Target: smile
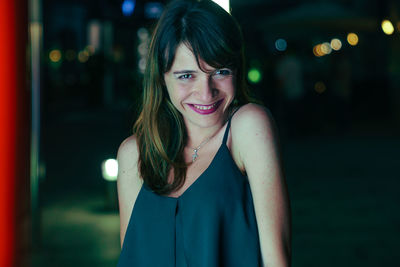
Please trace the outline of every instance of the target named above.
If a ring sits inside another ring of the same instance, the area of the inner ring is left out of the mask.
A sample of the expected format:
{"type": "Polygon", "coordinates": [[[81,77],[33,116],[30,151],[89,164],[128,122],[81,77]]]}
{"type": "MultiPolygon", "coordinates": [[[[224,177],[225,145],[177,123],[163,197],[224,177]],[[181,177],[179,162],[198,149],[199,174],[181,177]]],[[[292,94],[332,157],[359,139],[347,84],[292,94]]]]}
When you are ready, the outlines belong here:
{"type": "Polygon", "coordinates": [[[223,101],[223,99],[220,100],[210,105],[204,105],[192,104],[188,104],[190,108],[191,108],[196,112],[203,115],[214,113],[218,108],[219,106],[223,101]]]}
{"type": "Polygon", "coordinates": [[[217,105],[216,104],[215,102],[214,104],[213,104],[209,106],[201,106],[194,104],[194,107],[198,109],[205,110],[209,110],[217,105]]]}

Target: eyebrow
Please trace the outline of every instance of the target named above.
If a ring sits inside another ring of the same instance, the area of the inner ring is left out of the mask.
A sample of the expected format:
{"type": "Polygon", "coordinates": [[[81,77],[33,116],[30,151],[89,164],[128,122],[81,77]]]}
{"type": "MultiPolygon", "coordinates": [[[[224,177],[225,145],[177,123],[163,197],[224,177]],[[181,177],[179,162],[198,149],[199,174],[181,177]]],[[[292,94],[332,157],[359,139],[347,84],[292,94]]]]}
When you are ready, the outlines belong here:
{"type": "Polygon", "coordinates": [[[191,70],[182,70],[180,71],[176,71],[172,73],[175,74],[180,74],[193,73],[197,73],[197,71],[191,70]]]}

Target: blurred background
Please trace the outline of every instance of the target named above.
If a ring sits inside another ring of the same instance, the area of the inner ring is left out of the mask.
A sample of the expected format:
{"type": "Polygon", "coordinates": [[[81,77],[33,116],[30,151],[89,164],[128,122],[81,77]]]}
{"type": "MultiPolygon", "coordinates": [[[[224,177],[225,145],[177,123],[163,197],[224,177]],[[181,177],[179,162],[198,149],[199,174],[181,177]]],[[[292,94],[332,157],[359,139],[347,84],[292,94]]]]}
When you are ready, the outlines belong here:
{"type": "MultiPolygon", "coordinates": [[[[268,107],[275,118],[281,140],[282,154],[292,206],[293,266],[395,266],[399,248],[400,226],[399,203],[400,95],[400,2],[395,0],[230,0],[230,11],[242,27],[246,45],[248,80],[254,95],[268,107]]],[[[123,0],[17,0],[12,8],[15,23],[0,29],[16,29],[16,50],[5,50],[4,56],[11,55],[10,62],[17,61],[16,72],[17,95],[11,99],[17,103],[17,132],[9,136],[17,146],[15,181],[8,186],[16,193],[10,196],[16,209],[3,214],[3,223],[11,213],[10,225],[16,235],[7,235],[10,242],[2,244],[2,251],[16,249],[13,266],[116,266],[120,251],[118,210],[113,162],[106,160],[115,158],[119,144],[132,133],[132,126],[135,119],[151,32],[167,1],[123,0]]]]}

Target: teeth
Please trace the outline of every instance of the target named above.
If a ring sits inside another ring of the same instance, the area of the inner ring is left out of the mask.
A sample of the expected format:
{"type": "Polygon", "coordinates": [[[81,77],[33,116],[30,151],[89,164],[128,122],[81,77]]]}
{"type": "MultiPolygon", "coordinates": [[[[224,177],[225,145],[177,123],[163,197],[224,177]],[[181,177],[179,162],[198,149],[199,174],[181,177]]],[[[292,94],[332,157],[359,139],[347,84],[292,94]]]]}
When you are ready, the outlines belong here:
{"type": "Polygon", "coordinates": [[[195,105],[194,103],[194,105],[197,109],[204,110],[209,110],[217,105],[216,104],[215,102],[214,104],[213,104],[209,106],[203,106],[195,105]]]}

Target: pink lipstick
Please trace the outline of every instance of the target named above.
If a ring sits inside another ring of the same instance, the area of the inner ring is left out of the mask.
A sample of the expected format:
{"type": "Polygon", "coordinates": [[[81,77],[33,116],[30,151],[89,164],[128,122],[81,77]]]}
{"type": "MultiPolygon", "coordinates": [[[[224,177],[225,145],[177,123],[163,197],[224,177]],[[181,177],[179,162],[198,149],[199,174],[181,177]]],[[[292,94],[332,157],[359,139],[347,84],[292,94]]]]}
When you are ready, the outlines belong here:
{"type": "Polygon", "coordinates": [[[223,99],[220,100],[210,105],[189,104],[188,104],[190,108],[194,110],[196,112],[200,114],[205,115],[210,114],[215,112],[223,101],[223,99]]]}

